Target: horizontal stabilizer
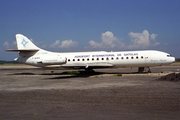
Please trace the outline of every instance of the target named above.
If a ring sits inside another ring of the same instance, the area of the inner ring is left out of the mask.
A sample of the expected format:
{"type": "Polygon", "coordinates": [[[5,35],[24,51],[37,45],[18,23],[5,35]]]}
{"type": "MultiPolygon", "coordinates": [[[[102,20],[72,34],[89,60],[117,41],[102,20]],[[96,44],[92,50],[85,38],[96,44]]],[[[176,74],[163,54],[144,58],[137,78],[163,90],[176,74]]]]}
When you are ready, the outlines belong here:
{"type": "Polygon", "coordinates": [[[36,52],[40,50],[38,49],[29,49],[31,50],[23,49],[9,49],[5,51],[14,52],[36,52]]]}

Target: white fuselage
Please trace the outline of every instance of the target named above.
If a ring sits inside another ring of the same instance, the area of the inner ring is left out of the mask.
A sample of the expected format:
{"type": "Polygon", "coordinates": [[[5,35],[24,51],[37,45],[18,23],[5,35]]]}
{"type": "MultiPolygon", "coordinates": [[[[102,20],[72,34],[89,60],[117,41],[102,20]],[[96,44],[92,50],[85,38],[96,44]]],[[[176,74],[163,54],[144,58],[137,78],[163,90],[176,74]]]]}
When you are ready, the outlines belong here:
{"type": "Polygon", "coordinates": [[[133,67],[144,67],[159,66],[167,64],[170,64],[175,61],[175,58],[173,57],[169,54],[164,52],[152,50],[138,51],[132,51],[112,52],[99,51],[97,52],[82,52],[58,53],[41,50],[42,51],[35,52],[31,55],[25,56],[27,55],[26,51],[25,53],[21,53],[19,59],[18,57],[18,61],[23,63],[36,66],[46,68],[51,68],[62,69],[66,68],[79,69],[93,68],[91,69],[97,68],[120,67],[118,68],[133,67]]]}

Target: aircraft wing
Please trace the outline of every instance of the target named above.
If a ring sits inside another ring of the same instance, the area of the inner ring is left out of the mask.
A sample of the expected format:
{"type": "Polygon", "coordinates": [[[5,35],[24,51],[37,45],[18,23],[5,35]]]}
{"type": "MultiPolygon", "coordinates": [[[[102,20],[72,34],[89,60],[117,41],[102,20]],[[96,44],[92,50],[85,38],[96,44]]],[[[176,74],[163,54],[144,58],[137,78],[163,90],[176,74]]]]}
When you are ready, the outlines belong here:
{"type": "Polygon", "coordinates": [[[94,63],[88,63],[84,64],[86,63],[81,63],[67,64],[62,65],[61,67],[68,68],[84,68],[82,69],[87,68],[104,68],[113,67],[114,65],[110,63],[105,62],[101,62],[101,63],[96,62],[94,63]]]}

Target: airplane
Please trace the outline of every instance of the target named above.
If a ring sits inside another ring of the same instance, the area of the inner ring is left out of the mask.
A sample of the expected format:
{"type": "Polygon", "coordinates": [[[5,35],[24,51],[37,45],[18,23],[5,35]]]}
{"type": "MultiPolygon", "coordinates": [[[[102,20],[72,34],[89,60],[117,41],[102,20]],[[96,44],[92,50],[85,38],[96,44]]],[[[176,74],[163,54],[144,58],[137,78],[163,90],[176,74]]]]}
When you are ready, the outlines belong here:
{"type": "Polygon", "coordinates": [[[17,49],[10,49],[5,51],[8,51],[19,52],[19,57],[14,59],[15,61],[26,64],[44,68],[45,69],[85,69],[86,72],[89,73],[93,71],[93,69],[102,68],[129,68],[138,67],[138,71],[139,73],[146,72],[145,68],[149,69],[147,72],[151,72],[150,67],[166,65],[170,64],[174,62],[175,62],[175,58],[171,55],[167,53],[161,51],[153,50],[130,51],[122,51],[116,52],[110,51],[112,52],[101,51],[79,52],[67,52],[63,53],[63,52],[60,53],[47,51],[42,49],[38,47],[25,36],[21,34],[16,34],[17,49]]]}

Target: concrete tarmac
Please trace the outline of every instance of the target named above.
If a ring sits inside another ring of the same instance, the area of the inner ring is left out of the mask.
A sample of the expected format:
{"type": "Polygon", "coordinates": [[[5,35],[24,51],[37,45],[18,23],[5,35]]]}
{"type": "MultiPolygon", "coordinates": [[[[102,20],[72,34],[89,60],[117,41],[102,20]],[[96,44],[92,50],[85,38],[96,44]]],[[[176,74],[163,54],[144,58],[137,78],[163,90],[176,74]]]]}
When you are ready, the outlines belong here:
{"type": "Polygon", "coordinates": [[[49,120],[49,119],[54,120],[82,120],[90,120],[94,119],[103,120],[121,119],[132,120],[130,119],[157,120],[172,119],[176,120],[180,119],[180,82],[158,81],[159,78],[173,72],[179,72],[180,67],[178,64],[173,66],[164,66],[151,68],[152,73],[137,74],[137,68],[107,69],[97,69],[94,75],[85,75],[63,74],[64,70],[47,70],[45,71],[39,68],[27,66],[0,66],[0,120],[25,120],[27,119],[32,120],[36,119],[49,120]]]}

